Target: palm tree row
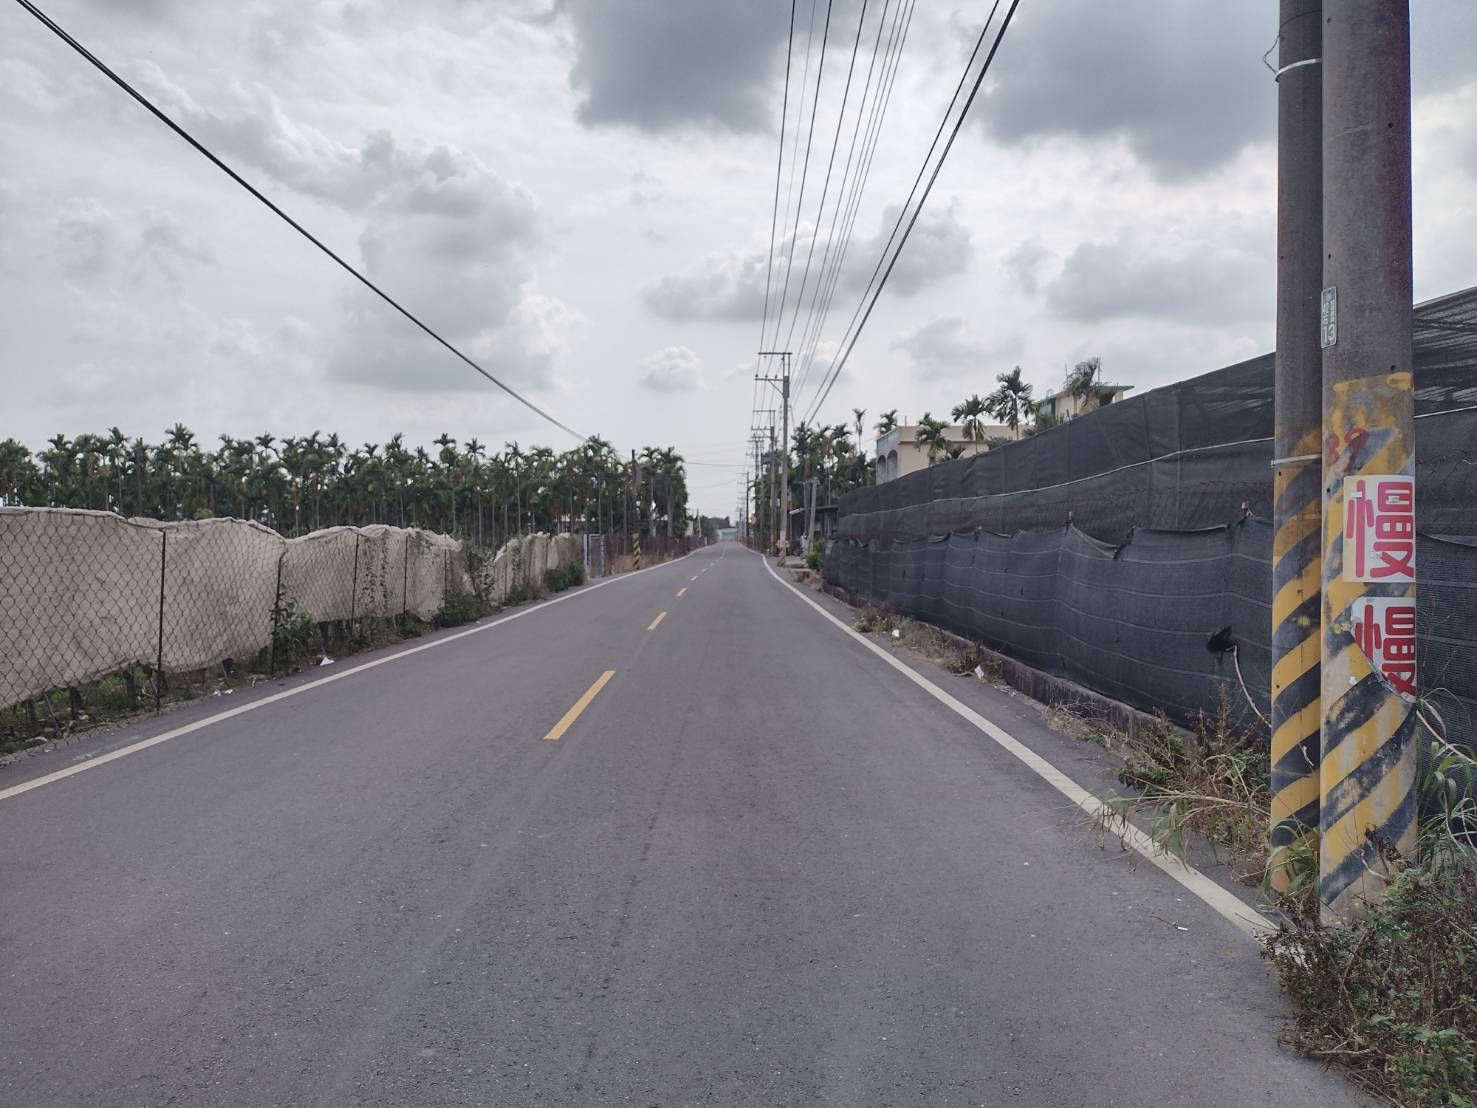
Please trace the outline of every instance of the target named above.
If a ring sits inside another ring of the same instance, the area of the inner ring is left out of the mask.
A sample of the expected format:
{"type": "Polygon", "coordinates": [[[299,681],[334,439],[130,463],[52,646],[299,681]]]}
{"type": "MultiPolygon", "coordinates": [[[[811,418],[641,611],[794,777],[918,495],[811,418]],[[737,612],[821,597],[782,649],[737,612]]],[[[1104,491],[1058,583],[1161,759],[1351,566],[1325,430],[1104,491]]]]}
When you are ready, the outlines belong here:
{"type": "Polygon", "coordinates": [[[256,520],[291,536],[327,526],[382,523],[419,527],[462,536],[481,545],[497,545],[512,535],[541,530],[609,531],[684,534],[688,526],[686,474],[682,457],[670,448],[648,447],[630,459],[622,459],[609,443],[595,436],[566,452],[509,442],[497,453],[473,437],[462,443],[445,433],[434,441],[435,452],[405,445],[403,435],[352,449],[335,434],[282,438],[267,434],[241,439],[222,434],[217,449],[202,448],[191,430],[177,423],[158,444],[126,436],[116,426],[103,435],[56,436],[36,454],[12,438],[0,442],[0,504],[81,508],[168,520],[198,519],[222,516],[256,520]]]}
{"type": "MultiPolygon", "coordinates": [[[[792,430],[790,460],[790,504],[792,509],[804,507],[808,482],[815,480],[816,505],[832,505],[849,490],[873,483],[875,463],[853,442],[853,432],[859,440],[864,426],[865,410],[854,409],[852,427],[844,424],[812,426],[802,423],[792,430]]],[[[750,503],[759,505],[756,533],[766,535],[777,533],[778,515],[767,507],[769,490],[773,487],[777,501],[783,471],[781,451],[775,450],[761,455],[759,473],[750,490],[750,503]]]]}

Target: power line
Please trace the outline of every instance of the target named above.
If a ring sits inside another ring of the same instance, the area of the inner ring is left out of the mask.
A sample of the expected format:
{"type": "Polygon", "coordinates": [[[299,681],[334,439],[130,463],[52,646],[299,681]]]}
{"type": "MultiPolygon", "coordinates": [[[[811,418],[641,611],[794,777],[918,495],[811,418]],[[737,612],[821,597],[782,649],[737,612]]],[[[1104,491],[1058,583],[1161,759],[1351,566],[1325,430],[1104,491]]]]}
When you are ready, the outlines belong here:
{"type": "Polygon", "coordinates": [[[844,211],[849,216],[860,176],[852,177],[852,163],[861,164],[856,157],[863,116],[868,116],[866,134],[862,142],[863,158],[865,162],[872,135],[872,126],[890,68],[900,15],[905,4],[904,0],[893,11],[893,18],[885,50],[880,50],[882,32],[892,0],[884,0],[862,93],[850,142],[837,202],[828,232],[821,268],[821,277],[813,290],[809,309],[799,348],[800,369],[796,386],[797,395],[802,388],[808,371],[806,352],[817,323],[817,304],[831,288],[831,258],[836,246],[836,228],[840,219],[844,234],[848,231],[848,221],[840,218],[844,211]],[[876,95],[872,96],[870,114],[867,106],[880,53],[882,63],[882,78],[878,81],[876,95]]]}
{"type": "Polygon", "coordinates": [[[500,380],[419,319],[326,245],[206,147],[44,13],[30,0],[16,0],[20,5],[153,115],[352,276],[460,360],[529,409],[553,425],[578,439],[585,438],[500,380]]]}
{"type": "MultiPolygon", "coordinates": [[[[819,0],[811,0],[811,7],[807,30],[806,51],[797,101],[797,114],[792,155],[790,161],[783,218],[779,225],[788,227],[794,199],[796,164],[799,160],[800,132],[805,114],[804,109],[812,51],[814,44],[814,22],[819,0]]],[[[780,157],[782,164],[785,153],[783,137],[787,119],[787,113],[782,122],[780,157]]],[[[767,317],[762,324],[759,347],[766,346],[767,317]]],[[[787,276],[793,257],[793,237],[791,237],[787,266],[787,276]]],[[[778,307],[782,314],[783,299],[778,307]]],[[[754,401],[757,407],[757,394],[754,401]]]]}
{"type": "Polygon", "coordinates": [[[774,253],[779,207],[780,180],[782,168],[788,109],[788,96],[793,48],[794,28],[797,0],[792,0],[789,31],[787,43],[785,81],[782,105],[782,122],[778,155],[776,165],[774,202],[773,206],[768,268],[766,278],[764,309],[761,324],[761,345],[767,326],[774,259],[774,253]]]}
{"type": "Polygon", "coordinates": [[[874,99],[863,142],[863,153],[842,223],[841,245],[828,279],[823,265],[822,285],[826,291],[818,314],[812,304],[813,321],[802,336],[800,382],[798,391],[806,384],[823,328],[833,302],[859,213],[862,200],[893,91],[916,0],[907,0],[906,15],[899,4],[883,59],[883,74],[879,84],[879,94],[874,99]],[[897,33],[901,16],[901,34],[897,33]]]}
{"type": "MultiPolygon", "coordinates": [[[[995,0],[986,19],[979,36],[934,135],[907,197],[899,209],[897,218],[854,312],[843,333],[837,354],[847,345],[846,341],[868,301],[869,296],[906,217],[955,106],[968,80],[969,74],[979,54],[999,6],[1000,0],[995,0]]],[[[816,392],[829,391],[829,377],[837,361],[833,355],[832,364],[822,378],[822,384],[816,392]]],[[[818,401],[812,408],[812,413],[819,405],[818,401]]]]}
{"type": "Polygon", "coordinates": [[[821,195],[817,210],[817,219],[811,233],[802,280],[784,349],[789,349],[806,291],[816,240],[823,215],[839,143],[844,123],[844,118],[866,15],[868,0],[862,0],[857,29],[837,119],[836,128],[821,195]]]}
{"type": "Polygon", "coordinates": [[[833,0],[827,0],[827,10],[819,59],[817,82],[808,129],[804,159],[802,163],[800,191],[795,210],[795,218],[790,241],[785,278],[776,318],[776,328],[773,346],[777,347],[779,331],[782,324],[793,262],[795,244],[804,201],[810,154],[819,100],[823,84],[824,66],[833,4],[833,0]]]}
{"type": "MultiPolygon", "coordinates": [[[[890,261],[867,306],[848,343],[828,370],[826,382],[816,401],[812,406],[806,417],[807,422],[819,411],[850,355],[877,302],[884,287],[918,218],[947,157],[991,65],[1020,1],[1012,0],[988,53],[944,147],[915,209],[900,239],[890,261]]],[[[989,25],[1001,0],[995,0],[995,4],[992,8],[970,60],[971,64],[986,36],[989,25]]],[[[899,221],[906,210],[906,204],[902,213],[900,211],[899,221]]],[[[967,79],[968,66],[966,66],[965,75],[967,79]]],[[[965,79],[961,77],[961,86],[965,79]]],[[[957,101],[957,88],[955,97],[957,101]]],[[[925,158],[925,168],[927,163],[925,158]]]]}

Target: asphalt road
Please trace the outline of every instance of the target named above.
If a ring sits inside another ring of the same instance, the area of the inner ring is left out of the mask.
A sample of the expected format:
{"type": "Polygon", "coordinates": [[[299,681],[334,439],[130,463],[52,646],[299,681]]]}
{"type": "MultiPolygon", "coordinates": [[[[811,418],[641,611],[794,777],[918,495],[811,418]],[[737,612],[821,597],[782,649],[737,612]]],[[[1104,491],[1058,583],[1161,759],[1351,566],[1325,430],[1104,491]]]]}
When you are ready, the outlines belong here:
{"type": "MultiPolygon", "coordinates": [[[[1058,792],[794,596],[752,554],[720,546],[254,710],[0,802],[0,1105],[735,1105],[1330,1106],[1356,1103],[1344,1082],[1278,1047],[1283,1008],[1251,942],[1158,870],[1100,846],[1058,792]],[[577,716],[566,716],[607,671],[614,672],[577,716]]],[[[953,678],[974,706],[1070,773],[1089,757],[998,690],[953,678]]],[[[76,748],[0,773],[0,789],[76,761],[76,748]]],[[[133,736],[180,726],[176,713],[133,736]]]]}

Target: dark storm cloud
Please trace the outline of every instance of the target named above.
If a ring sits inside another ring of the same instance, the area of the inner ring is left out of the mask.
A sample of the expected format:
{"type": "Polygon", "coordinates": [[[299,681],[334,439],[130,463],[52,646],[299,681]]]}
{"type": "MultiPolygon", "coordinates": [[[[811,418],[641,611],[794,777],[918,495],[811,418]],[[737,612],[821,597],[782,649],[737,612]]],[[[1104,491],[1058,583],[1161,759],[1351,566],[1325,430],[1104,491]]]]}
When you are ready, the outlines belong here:
{"type": "Polygon", "coordinates": [[[714,127],[736,132],[761,130],[770,127],[769,97],[775,75],[782,74],[790,8],[780,0],[705,0],[701,3],[660,0],[561,0],[556,8],[568,16],[575,32],[575,61],[570,74],[571,86],[584,95],[577,116],[586,126],[627,125],[648,132],[714,127]]]}
{"type": "Polygon", "coordinates": [[[1210,4],[1200,0],[1153,0],[1132,4],[1104,3],[1099,0],[1039,0],[1020,9],[995,62],[989,94],[977,111],[992,135],[1005,143],[1058,135],[1089,139],[1123,138],[1136,156],[1162,178],[1180,178],[1221,166],[1251,142],[1272,138],[1275,126],[1275,85],[1261,58],[1276,34],[1274,5],[1238,2],[1210,4]]]}
{"type": "MultiPolygon", "coordinates": [[[[1088,139],[1120,138],[1159,178],[1183,178],[1222,166],[1250,143],[1275,139],[1275,83],[1262,58],[1277,36],[1276,4],[1195,0],[1142,0],[1133,4],[1083,0],[1039,0],[1021,7],[992,70],[988,94],[976,114],[995,137],[1007,143],[1057,135],[1088,139]]],[[[1412,6],[1412,79],[1416,96],[1472,80],[1471,43],[1477,40],[1477,5],[1463,0],[1422,0],[1412,6]]]]}

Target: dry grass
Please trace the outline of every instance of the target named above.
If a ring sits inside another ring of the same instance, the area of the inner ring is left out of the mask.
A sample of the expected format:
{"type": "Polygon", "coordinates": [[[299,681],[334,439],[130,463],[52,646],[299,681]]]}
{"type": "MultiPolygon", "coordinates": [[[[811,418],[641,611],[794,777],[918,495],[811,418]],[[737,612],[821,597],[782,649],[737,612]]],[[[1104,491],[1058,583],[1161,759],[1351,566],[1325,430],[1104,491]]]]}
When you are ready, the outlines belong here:
{"type": "Polygon", "coordinates": [[[1125,764],[1116,772],[1121,783],[1133,792],[1108,796],[1096,822],[1102,830],[1121,831],[1134,816],[1148,817],[1151,837],[1160,849],[1184,860],[1195,836],[1204,841],[1229,865],[1238,883],[1260,885],[1265,883],[1269,851],[1270,795],[1265,739],[1238,728],[1229,699],[1225,695],[1215,714],[1203,715],[1188,740],[1167,721],[1134,737],[1115,732],[1107,743],[1124,754],[1125,764]]]}

